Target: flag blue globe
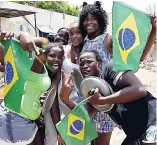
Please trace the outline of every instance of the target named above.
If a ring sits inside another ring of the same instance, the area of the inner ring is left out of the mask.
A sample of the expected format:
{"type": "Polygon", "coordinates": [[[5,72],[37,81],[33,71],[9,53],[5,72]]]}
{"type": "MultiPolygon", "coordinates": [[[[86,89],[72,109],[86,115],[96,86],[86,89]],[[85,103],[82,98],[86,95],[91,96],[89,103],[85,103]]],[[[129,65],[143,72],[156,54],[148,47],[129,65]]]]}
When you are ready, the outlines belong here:
{"type": "Polygon", "coordinates": [[[125,29],[121,29],[119,32],[118,38],[120,46],[122,49],[123,50],[127,50],[131,48],[134,44],[136,39],[135,33],[130,29],[128,28],[123,28],[125,29]]]}
{"type": "Polygon", "coordinates": [[[14,73],[13,68],[10,62],[7,61],[5,64],[5,74],[4,72],[5,76],[5,82],[6,84],[10,84],[13,79],[14,73]]]}
{"type": "Polygon", "coordinates": [[[79,134],[83,128],[83,123],[79,120],[75,120],[77,121],[74,121],[70,127],[70,132],[75,135],[79,134]]]}

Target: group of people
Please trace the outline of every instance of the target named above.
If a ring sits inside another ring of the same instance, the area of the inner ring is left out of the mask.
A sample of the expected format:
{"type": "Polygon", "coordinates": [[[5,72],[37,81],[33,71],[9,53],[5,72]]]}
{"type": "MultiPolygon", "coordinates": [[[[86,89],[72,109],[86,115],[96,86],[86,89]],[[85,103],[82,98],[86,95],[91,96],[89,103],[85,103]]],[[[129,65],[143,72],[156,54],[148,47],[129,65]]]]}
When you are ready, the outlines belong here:
{"type": "MultiPolygon", "coordinates": [[[[14,37],[20,41],[21,47],[24,51],[28,51],[30,57],[32,57],[32,51],[38,52],[37,47],[41,48],[45,51],[39,50],[40,54],[36,53],[35,59],[25,83],[24,92],[21,105],[20,113],[5,107],[4,101],[0,104],[0,139],[7,140],[12,142],[25,141],[25,144],[32,145],[50,145],[65,144],[55,126],[61,119],[61,114],[65,115],[79,103],[82,101],[82,96],[77,91],[74,86],[71,74],[75,68],[79,70],[83,77],[95,76],[105,80],[110,85],[114,92],[113,94],[103,97],[97,88],[85,106],[98,133],[98,137],[90,143],[93,145],[109,145],[112,132],[117,125],[120,125],[126,134],[126,138],[121,145],[155,145],[157,141],[156,110],[156,100],[151,93],[147,91],[138,78],[134,74],[132,71],[118,72],[112,70],[112,36],[106,32],[108,21],[107,13],[103,9],[100,2],[97,1],[93,4],[83,3],[83,8],[80,14],[79,21],[73,23],[67,28],[62,28],[58,30],[57,34],[51,43],[47,39],[39,37],[32,37],[27,34],[22,32],[17,36],[7,32],[0,32],[0,40],[11,39],[14,37]],[[42,107],[41,102],[42,98],[51,97],[54,85],[56,88],[56,93],[50,109],[44,114],[41,113],[42,107]],[[106,104],[115,104],[111,111],[107,112],[99,112],[91,105],[103,105],[106,104]],[[33,109],[33,103],[36,102],[37,107],[33,109]]],[[[151,19],[152,28],[142,55],[141,61],[145,59],[151,48],[155,39],[156,33],[156,18],[151,19]]],[[[0,44],[0,71],[4,71],[4,61],[3,46],[0,44]]],[[[16,95],[12,97],[16,99],[16,95]]]]}

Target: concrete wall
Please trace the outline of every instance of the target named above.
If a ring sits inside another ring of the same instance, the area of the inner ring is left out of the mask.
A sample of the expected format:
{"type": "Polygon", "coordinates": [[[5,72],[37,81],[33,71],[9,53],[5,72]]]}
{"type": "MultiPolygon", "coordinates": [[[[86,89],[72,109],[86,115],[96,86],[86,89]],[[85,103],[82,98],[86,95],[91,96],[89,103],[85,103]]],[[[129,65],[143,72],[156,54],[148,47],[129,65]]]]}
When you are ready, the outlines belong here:
{"type": "MultiPolygon", "coordinates": [[[[42,29],[48,28],[47,31],[53,31],[55,34],[59,28],[64,27],[69,27],[70,23],[71,23],[74,21],[78,20],[78,17],[76,17],[65,14],[60,13],[37,8],[23,5],[18,4],[10,2],[0,2],[0,7],[5,8],[10,8],[20,10],[28,10],[37,12],[36,14],[36,18],[37,26],[39,26],[39,28],[44,28],[42,29]]],[[[32,36],[35,36],[35,31],[33,27],[21,17],[18,17],[14,18],[9,18],[11,19],[5,18],[0,18],[0,26],[1,30],[11,31],[17,34],[18,33],[22,30],[23,31],[29,32],[32,36]]],[[[33,26],[35,26],[34,15],[27,15],[26,17],[33,26]]]]}

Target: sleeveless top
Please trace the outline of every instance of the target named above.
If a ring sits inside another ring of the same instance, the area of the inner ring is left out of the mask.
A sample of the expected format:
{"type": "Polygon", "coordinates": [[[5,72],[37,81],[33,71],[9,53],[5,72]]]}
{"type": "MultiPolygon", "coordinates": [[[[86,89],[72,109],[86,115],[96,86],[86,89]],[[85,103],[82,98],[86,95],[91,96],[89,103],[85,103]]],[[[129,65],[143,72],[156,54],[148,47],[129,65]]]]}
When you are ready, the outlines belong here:
{"type": "MultiPolygon", "coordinates": [[[[96,37],[95,39],[89,40],[88,37],[85,38],[83,50],[82,50],[83,52],[87,50],[95,50],[99,53],[100,57],[101,55],[102,63],[101,71],[102,73],[105,67],[105,64],[111,61],[112,61],[112,55],[104,48],[105,38],[106,38],[108,34],[106,34],[106,33],[96,37]]],[[[98,112],[91,118],[93,123],[95,124],[97,132],[102,133],[111,132],[114,128],[116,125],[111,118],[110,118],[108,114],[104,112],[98,112]]]]}
{"type": "Polygon", "coordinates": [[[98,52],[102,59],[102,67],[101,69],[103,70],[105,66],[105,64],[111,61],[112,57],[112,55],[104,48],[105,38],[106,38],[108,34],[104,33],[106,34],[103,34],[99,36],[98,35],[95,39],[89,40],[88,37],[86,37],[84,43],[83,50],[82,50],[83,52],[87,50],[94,50],[98,51],[98,52]]]}
{"type": "MultiPolygon", "coordinates": [[[[51,85],[51,81],[48,75],[46,68],[45,67],[45,72],[43,74],[39,74],[32,71],[30,71],[30,72],[25,83],[24,88],[24,93],[22,97],[20,111],[20,113],[17,113],[17,114],[25,118],[32,120],[36,120],[40,115],[41,111],[40,102],[40,98],[41,94],[47,90],[50,86],[51,85]]],[[[11,112],[12,112],[16,113],[12,110],[8,108],[7,109],[11,112]]]]}
{"type": "MultiPolygon", "coordinates": [[[[65,52],[62,68],[64,69],[65,75],[66,78],[70,77],[71,73],[73,69],[79,69],[79,65],[72,63],[70,59],[68,57],[66,51],[65,52]]],[[[59,105],[61,112],[64,112],[62,113],[66,114],[71,110],[61,101],[60,96],[59,96],[62,83],[62,78],[61,76],[61,80],[58,86],[58,93],[59,101],[59,105]]],[[[73,89],[73,90],[70,96],[69,95],[70,100],[72,100],[78,103],[81,101],[81,97],[80,97],[75,89],[73,89]]],[[[63,48],[66,49],[66,47],[63,48]]]]}

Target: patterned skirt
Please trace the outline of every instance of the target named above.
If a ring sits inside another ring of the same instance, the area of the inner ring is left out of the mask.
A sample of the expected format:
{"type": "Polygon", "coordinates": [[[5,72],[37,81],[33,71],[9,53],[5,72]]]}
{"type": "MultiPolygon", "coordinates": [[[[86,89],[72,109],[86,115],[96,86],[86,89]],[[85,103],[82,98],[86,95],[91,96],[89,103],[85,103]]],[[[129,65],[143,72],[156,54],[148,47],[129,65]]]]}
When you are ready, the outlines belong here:
{"type": "Polygon", "coordinates": [[[111,119],[107,113],[103,112],[97,112],[92,118],[92,122],[95,124],[97,132],[102,133],[112,132],[115,127],[116,127],[116,123],[111,119]]]}

